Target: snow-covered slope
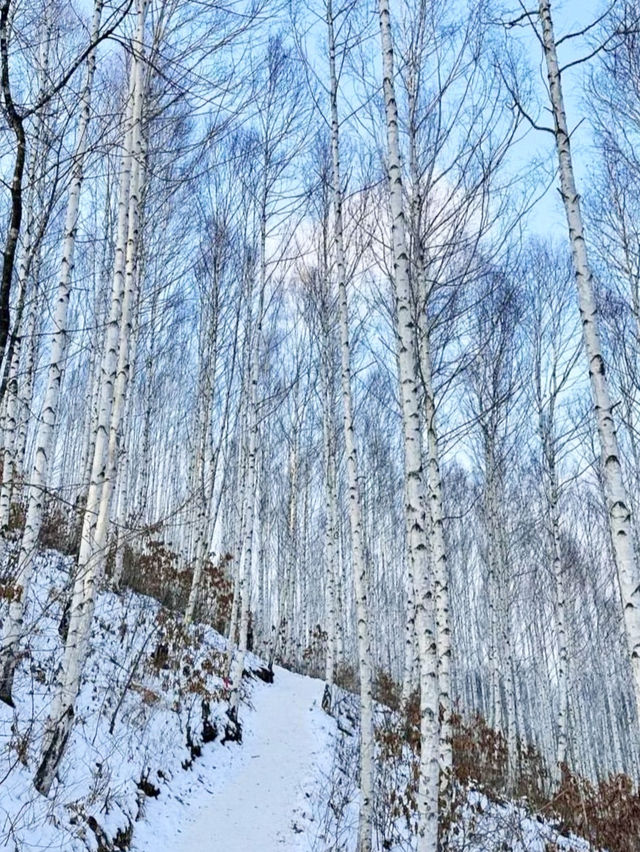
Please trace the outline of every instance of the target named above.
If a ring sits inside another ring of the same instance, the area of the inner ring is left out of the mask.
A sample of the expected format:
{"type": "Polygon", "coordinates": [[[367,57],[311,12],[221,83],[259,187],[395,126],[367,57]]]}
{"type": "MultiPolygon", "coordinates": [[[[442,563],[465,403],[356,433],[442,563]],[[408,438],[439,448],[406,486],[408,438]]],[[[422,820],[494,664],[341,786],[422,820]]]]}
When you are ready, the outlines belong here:
{"type": "Polygon", "coordinates": [[[228,852],[246,852],[250,850],[308,850],[309,846],[311,808],[309,802],[314,796],[321,767],[330,752],[333,723],[320,707],[323,686],[321,682],[276,668],[273,686],[258,685],[252,693],[253,712],[245,714],[242,748],[221,748],[206,750],[194,770],[176,779],[167,795],[147,805],[144,821],[136,828],[133,847],[137,852],[156,852],[161,849],[189,852],[196,850],[224,850],[228,852]]]}
{"type": "Polygon", "coordinates": [[[451,852],[464,852],[469,849],[475,852],[495,852],[500,849],[515,852],[588,852],[591,848],[587,842],[574,836],[565,836],[554,823],[535,817],[521,805],[510,802],[495,802],[476,790],[471,790],[450,833],[448,847],[451,852]]]}
{"type": "MultiPolygon", "coordinates": [[[[187,633],[177,620],[151,599],[128,592],[118,595],[106,591],[99,596],[93,627],[91,653],[87,664],[72,737],[58,775],[64,781],[56,783],[48,800],[37,794],[31,783],[39,758],[41,739],[63,646],[59,628],[70,563],[58,554],[49,551],[38,557],[37,580],[30,595],[27,616],[29,638],[14,689],[15,711],[0,703],[0,847],[27,851],[51,848],[69,851],[127,846],[147,801],[162,797],[173,780],[194,768],[206,739],[219,749],[226,722],[223,679],[225,642],[213,629],[196,626],[187,633]]],[[[259,661],[249,655],[248,667],[259,668],[259,661]]]]}
{"type": "MultiPolygon", "coordinates": [[[[99,595],[88,661],[72,738],[49,799],[40,796],[30,783],[39,759],[40,742],[62,649],[60,624],[71,562],[53,551],[38,556],[37,577],[28,604],[29,639],[17,677],[14,710],[0,703],[0,847],[19,852],[52,849],[76,852],[127,849],[144,852],[354,852],[357,820],[357,732],[352,711],[339,724],[321,710],[322,682],[277,668],[273,685],[259,679],[261,661],[249,654],[241,714],[243,743],[225,742],[225,642],[215,631],[198,625],[185,632],[180,621],[153,600],[130,592],[99,595]]],[[[544,852],[549,848],[586,852],[585,842],[560,837],[558,830],[511,803],[497,804],[471,791],[450,840],[450,850],[544,852]]],[[[387,850],[410,852],[416,841],[401,829],[387,850]]],[[[343,703],[353,709],[353,697],[343,694],[343,703]]]]}

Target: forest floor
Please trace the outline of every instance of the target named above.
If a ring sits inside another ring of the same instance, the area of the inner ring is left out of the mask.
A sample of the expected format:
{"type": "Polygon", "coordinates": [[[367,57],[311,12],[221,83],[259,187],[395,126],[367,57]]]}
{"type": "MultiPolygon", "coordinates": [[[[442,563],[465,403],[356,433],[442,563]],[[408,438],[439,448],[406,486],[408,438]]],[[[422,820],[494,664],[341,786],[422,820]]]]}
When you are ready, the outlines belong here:
{"type": "MultiPolygon", "coordinates": [[[[141,852],[355,852],[358,808],[357,769],[357,697],[344,691],[334,696],[334,719],[320,709],[324,682],[275,667],[273,684],[264,683],[264,662],[252,654],[246,655],[239,716],[243,731],[242,743],[224,741],[227,722],[226,640],[202,623],[185,629],[181,618],[152,599],[130,591],[99,593],[73,732],[49,798],[39,795],[31,782],[40,760],[43,734],[62,656],[61,623],[74,562],[50,550],[39,554],[25,618],[28,628],[14,687],[15,708],[0,703],[0,848],[16,852],[114,852],[125,849],[141,852]]],[[[446,846],[452,852],[545,852],[550,849],[590,852],[587,842],[561,836],[558,828],[528,812],[524,803],[494,801],[470,788],[446,846]]],[[[375,822],[376,851],[413,852],[416,838],[401,813],[395,816],[389,806],[393,789],[402,791],[411,771],[402,749],[397,766],[378,761],[379,785],[375,822]]],[[[380,723],[390,712],[379,704],[380,723]]]]}
{"type": "Polygon", "coordinates": [[[330,752],[331,730],[335,723],[320,708],[324,682],[291,673],[276,666],[273,686],[256,683],[251,698],[254,712],[245,712],[242,747],[230,744],[222,748],[206,749],[191,772],[183,774],[162,797],[147,804],[144,819],[137,824],[132,848],[137,852],[155,852],[159,850],[225,852],[277,852],[281,850],[309,850],[310,844],[311,804],[323,773],[323,763],[330,752]]]}

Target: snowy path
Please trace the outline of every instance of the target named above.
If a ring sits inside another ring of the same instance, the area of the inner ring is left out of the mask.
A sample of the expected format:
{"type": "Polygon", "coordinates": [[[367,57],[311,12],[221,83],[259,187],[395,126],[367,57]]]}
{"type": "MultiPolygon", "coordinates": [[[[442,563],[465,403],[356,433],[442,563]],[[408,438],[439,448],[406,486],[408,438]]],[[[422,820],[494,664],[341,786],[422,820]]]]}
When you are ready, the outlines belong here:
{"type": "Polygon", "coordinates": [[[175,778],[170,791],[165,788],[157,800],[148,803],[145,821],[136,824],[133,849],[137,852],[277,852],[281,850],[305,850],[309,848],[305,827],[305,794],[312,797],[319,763],[326,761],[329,750],[330,721],[320,708],[323,682],[275,668],[275,684],[268,686],[258,683],[253,692],[254,713],[244,708],[243,745],[229,744],[222,747],[217,743],[205,748],[191,771],[175,778]]]}

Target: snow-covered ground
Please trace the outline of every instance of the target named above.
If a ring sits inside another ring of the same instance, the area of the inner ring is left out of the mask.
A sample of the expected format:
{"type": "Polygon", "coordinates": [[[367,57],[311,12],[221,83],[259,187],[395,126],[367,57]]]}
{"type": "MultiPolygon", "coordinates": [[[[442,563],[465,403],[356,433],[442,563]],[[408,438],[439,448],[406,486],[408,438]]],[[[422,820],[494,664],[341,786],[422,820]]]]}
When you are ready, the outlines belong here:
{"type": "Polygon", "coordinates": [[[319,769],[330,750],[333,723],[320,707],[323,685],[320,681],[297,675],[276,667],[274,685],[257,684],[252,694],[253,712],[245,714],[242,746],[206,750],[194,770],[177,779],[165,796],[147,804],[144,820],[136,827],[133,847],[136,852],[156,852],[160,849],[178,852],[237,852],[309,849],[310,800],[314,798],[319,769]]]}
{"type": "Polygon", "coordinates": [[[476,790],[471,790],[450,835],[448,846],[450,852],[495,852],[502,849],[512,852],[588,852],[592,848],[586,841],[574,836],[565,836],[554,824],[533,815],[522,806],[511,802],[495,802],[476,790]]]}
{"type": "MultiPolygon", "coordinates": [[[[121,594],[102,592],[97,601],[90,652],[77,705],[74,730],[49,799],[40,796],[30,783],[39,762],[41,741],[63,647],[59,629],[71,561],[51,551],[38,556],[35,585],[30,591],[26,616],[28,639],[14,687],[15,710],[0,703],[0,847],[27,852],[45,849],[80,850],[127,846],[147,802],[166,797],[175,780],[197,770],[198,753],[207,750],[239,750],[237,744],[220,745],[225,724],[225,642],[213,629],[196,626],[185,632],[179,620],[161,608],[155,600],[127,591],[121,594]],[[216,740],[203,744],[204,720],[208,708],[208,734],[216,740]]],[[[259,669],[260,661],[248,654],[247,669],[259,669]]],[[[250,677],[245,680],[245,698],[257,681],[250,677]]]]}
{"type": "MultiPolygon", "coordinates": [[[[59,627],[71,562],[55,552],[41,553],[27,607],[28,641],[14,688],[15,710],[0,703],[0,847],[20,852],[53,849],[75,852],[129,847],[142,852],[219,852],[309,849],[311,802],[317,800],[315,786],[330,752],[331,733],[335,724],[320,708],[323,683],[276,667],[273,685],[254,677],[246,677],[240,715],[243,731],[243,743],[224,742],[226,641],[212,630],[197,625],[186,634],[179,621],[151,599],[129,592],[100,594],[97,603],[90,654],[77,707],[76,726],[49,800],[39,795],[30,783],[38,763],[42,735],[63,647],[59,627]],[[203,736],[203,702],[207,702],[209,722],[217,736],[203,736]]],[[[263,664],[250,654],[245,669],[256,672],[263,664]]]]}
{"type": "MultiPolygon", "coordinates": [[[[63,646],[59,630],[71,562],[55,552],[40,554],[27,608],[28,640],[14,686],[15,710],[0,703],[0,848],[13,851],[111,852],[116,849],[155,852],[355,852],[357,818],[357,730],[354,724],[354,697],[344,692],[341,702],[347,710],[339,725],[321,710],[322,682],[277,668],[273,685],[256,678],[262,662],[248,654],[240,716],[243,729],[243,743],[224,742],[226,641],[211,629],[197,625],[185,631],[180,620],[153,600],[131,592],[99,594],[91,645],[71,740],[49,799],[39,796],[31,782],[39,760],[41,739],[63,646]]],[[[557,830],[513,803],[496,803],[471,790],[450,841],[451,852],[493,852],[498,849],[520,852],[546,852],[548,848],[588,852],[586,842],[561,837],[557,830]]],[[[378,845],[393,852],[411,852],[416,839],[391,825],[392,842],[378,845]]],[[[376,831],[379,840],[388,821],[381,804],[376,831]]]]}

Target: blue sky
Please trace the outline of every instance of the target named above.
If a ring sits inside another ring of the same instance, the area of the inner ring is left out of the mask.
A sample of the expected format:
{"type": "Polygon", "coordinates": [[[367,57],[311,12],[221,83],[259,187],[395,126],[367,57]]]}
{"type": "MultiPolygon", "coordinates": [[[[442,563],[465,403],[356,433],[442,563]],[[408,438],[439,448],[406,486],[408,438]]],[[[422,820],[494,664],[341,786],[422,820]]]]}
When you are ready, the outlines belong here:
{"type": "MultiPolygon", "coordinates": [[[[583,194],[588,182],[589,165],[593,160],[592,138],[588,115],[588,108],[584,101],[584,77],[590,67],[597,63],[596,59],[589,63],[569,69],[563,78],[566,107],[570,127],[577,129],[572,139],[578,186],[583,194]]],[[[583,28],[602,12],[605,0],[552,0],[552,10],[557,37],[583,28]]],[[[530,229],[542,234],[556,231],[560,236],[565,225],[564,213],[555,182],[532,211],[529,223],[530,229]]],[[[520,145],[517,155],[518,165],[524,164],[533,157],[543,154],[546,162],[555,163],[555,153],[552,139],[548,134],[532,131],[520,145]]],[[[511,31],[510,37],[521,38],[526,45],[536,90],[542,104],[544,97],[543,83],[540,75],[544,74],[543,59],[539,46],[531,33],[525,30],[511,31]]],[[[572,60],[590,51],[590,44],[585,38],[578,38],[561,46],[561,63],[572,60]]],[[[75,0],[77,8],[88,15],[93,7],[93,0],[75,0]]],[[[509,8],[518,9],[518,0],[508,0],[509,8]]],[[[537,0],[528,0],[527,6],[532,9],[537,8],[537,0]]]]}
{"type": "MultiPolygon", "coordinates": [[[[590,167],[594,158],[592,134],[588,116],[588,107],[584,98],[584,86],[585,76],[598,60],[594,59],[588,63],[576,66],[568,70],[563,77],[563,87],[568,120],[571,130],[577,128],[572,138],[572,142],[578,189],[583,195],[587,187],[590,167]]],[[[601,0],[559,0],[551,5],[557,38],[582,29],[600,15],[604,6],[601,0]]],[[[531,227],[541,233],[553,233],[566,226],[562,205],[557,189],[557,180],[532,212],[531,227]]],[[[577,38],[566,43],[560,47],[560,58],[561,64],[574,60],[590,52],[590,43],[584,38],[577,38]]],[[[524,143],[526,151],[532,155],[543,152],[553,153],[551,137],[540,132],[532,132],[524,143]]],[[[538,79],[538,71],[545,73],[541,51],[534,39],[529,35],[531,65],[538,79]]],[[[539,89],[541,98],[544,92],[540,81],[539,89]]],[[[529,4],[532,8],[537,5],[535,1],[529,4]]]]}

